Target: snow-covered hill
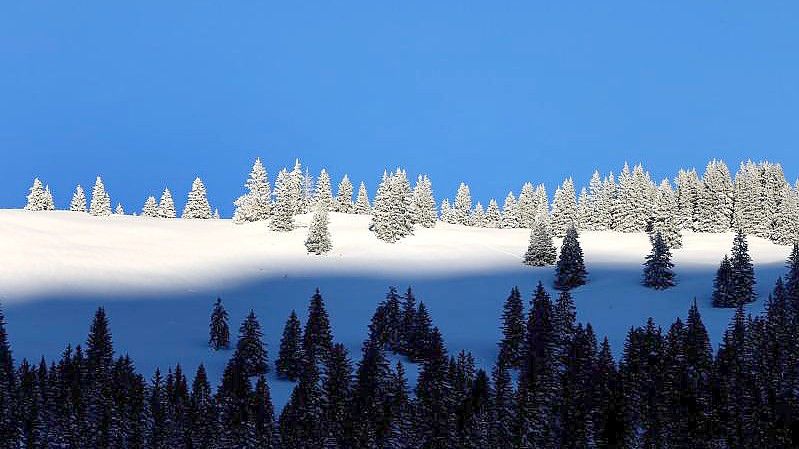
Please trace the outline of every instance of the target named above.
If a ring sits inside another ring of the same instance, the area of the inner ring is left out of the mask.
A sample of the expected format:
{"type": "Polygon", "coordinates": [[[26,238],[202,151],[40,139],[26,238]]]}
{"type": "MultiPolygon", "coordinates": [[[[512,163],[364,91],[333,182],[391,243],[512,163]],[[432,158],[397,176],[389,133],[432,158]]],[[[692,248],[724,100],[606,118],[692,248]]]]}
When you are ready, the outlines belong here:
{"type": "MultiPolygon", "coordinates": [[[[483,366],[489,367],[495,356],[501,306],[511,287],[517,284],[528,299],[539,279],[551,287],[553,268],[532,268],[520,264],[528,239],[528,230],[475,228],[444,224],[431,229],[417,229],[415,235],[393,245],[377,240],[368,229],[368,216],[330,214],[334,250],[326,256],[307,255],[303,244],[310,216],[298,217],[298,229],[288,233],[271,232],[262,222],[238,225],[228,220],[167,220],[128,216],[97,217],[65,211],[39,212],[0,209],[0,300],[6,313],[11,341],[17,358],[56,357],[66,345],[84,342],[94,307],[104,305],[110,317],[117,351],[130,353],[144,374],[179,363],[190,371],[204,361],[212,378],[218,378],[229,353],[212,353],[206,346],[208,317],[214,298],[222,296],[235,328],[251,307],[256,311],[263,324],[272,359],[276,354],[282,325],[292,308],[303,318],[307,301],[316,286],[321,289],[330,313],[336,339],[346,344],[356,360],[373,310],[391,284],[403,289],[410,285],[429,308],[451,351],[471,350],[483,366]]],[[[589,284],[574,291],[580,321],[590,321],[599,335],[607,335],[618,354],[627,330],[652,316],[662,327],[684,314],[695,296],[713,340],[716,344],[732,312],[710,308],[709,297],[717,264],[731,246],[732,234],[684,234],[684,248],[673,252],[679,286],[666,291],[654,291],[640,286],[641,264],[650,247],[646,235],[588,231],[580,236],[589,272],[589,284]]],[[[748,239],[756,270],[760,299],[749,309],[760,312],[765,297],[783,268],[789,249],[755,237],[748,239]]],[[[280,406],[288,396],[290,384],[272,379],[275,401],[280,406]]]]}

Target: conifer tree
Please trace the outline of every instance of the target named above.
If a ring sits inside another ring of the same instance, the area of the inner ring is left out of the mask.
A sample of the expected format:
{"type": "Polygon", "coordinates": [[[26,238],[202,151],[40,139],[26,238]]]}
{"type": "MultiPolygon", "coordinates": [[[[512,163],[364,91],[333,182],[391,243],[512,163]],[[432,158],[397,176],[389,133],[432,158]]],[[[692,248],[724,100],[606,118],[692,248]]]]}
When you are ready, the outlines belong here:
{"type": "Polygon", "coordinates": [[[474,209],[471,213],[469,223],[470,226],[479,227],[485,227],[485,211],[481,203],[478,201],[476,204],[474,209]]]}
{"type": "Polygon", "coordinates": [[[521,367],[522,358],[524,354],[525,328],[522,299],[518,287],[514,287],[505,302],[503,307],[502,322],[502,332],[503,336],[499,346],[499,354],[497,364],[504,368],[517,368],[521,367]]]}
{"type": "Polygon", "coordinates": [[[750,160],[742,163],[735,177],[732,194],[734,199],[734,205],[732,217],[733,226],[748,234],[757,234],[762,235],[768,228],[762,201],[764,197],[764,187],[761,181],[761,169],[750,160]]]}
{"type": "MultiPolygon", "coordinates": [[[[574,227],[576,228],[578,224],[577,218],[577,207],[574,184],[571,178],[567,178],[556,191],[552,205],[551,224],[553,235],[557,237],[563,237],[569,228],[574,227]]],[[[534,221],[530,226],[534,226],[534,221]]]]}
{"type": "Polygon", "coordinates": [[[455,222],[453,213],[452,208],[450,204],[449,199],[446,198],[442,200],[440,207],[440,220],[445,223],[454,224],[455,222]]]}
{"type": "Polygon", "coordinates": [[[302,339],[302,333],[301,324],[294,310],[293,309],[284,327],[280,343],[279,354],[275,362],[276,372],[280,377],[295,381],[299,378],[303,364],[302,339]]]}
{"type": "Polygon", "coordinates": [[[333,341],[329,318],[321,294],[317,288],[311,299],[308,308],[308,316],[303,336],[303,352],[306,362],[311,364],[327,360],[331,349],[333,345],[333,341]]]}
{"type": "Polygon", "coordinates": [[[603,230],[615,230],[619,228],[620,210],[618,194],[618,187],[612,171],[608,176],[603,179],[601,193],[597,202],[598,225],[603,230]]]}
{"type": "Polygon", "coordinates": [[[746,236],[742,231],[738,230],[733,241],[732,255],[730,259],[731,269],[731,283],[733,287],[733,300],[735,305],[748,303],[755,300],[755,293],[754,289],[755,281],[754,270],[751,258],[748,252],[748,245],[746,240],[746,236]]]}
{"type": "Polygon", "coordinates": [[[686,170],[680,169],[676,179],[676,197],[678,213],[676,217],[677,223],[682,229],[693,230],[697,230],[698,223],[697,221],[699,212],[697,209],[700,193],[702,192],[702,185],[695,170],[686,170]]]}
{"type": "Polygon", "coordinates": [[[488,207],[486,208],[485,219],[485,226],[489,228],[497,228],[501,227],[502,216],[498,205],[495,199],[490,199],[488,207]]]}
{"type": "Polygon", "coordinates": [[[379,187],[375,198],[373,215],[370,228],[378,238],[389,243],[393,243],[413,233],[413,226],[411,216],[411,207],[412,193],[405,172],[398,168],[395,173],[385,176],[379,187]]]}
{"type": "Polygon", "coordinates": [[[568,290],[586,283],[587,272],[585,268],[583,257],[583,253],[578,240],[578,232],[572,227],[567,232],[560,250],[560,255],[557,262],[555,282],[555,288],[562,290],[568,290]]]}
{"type": "Polygon", "coordinates": [[[295,202],[297,195],[294,191],[294,185],[290,174],[284,170],[279,171],[275,184],[275,192],[276,198],[271,210],[270,230],[283,232],[292,230],[294,226],[293,218],[294,212],[296,206],[295,202]]]}
{"type": "Polygon", "coordinates": [[[117,215],[125,215],[124,207],[120,204],[122,203],[118,203],[115,209],[115,212],[113,212],[117,215]]]}
{"type": "Polygon", "coordinates": [[[192,187],[188,195],[188,199],[183,211],[181,218],[188,219],[210,219],[212,216],[211,208],[207,198],[206,189],[201,179],[198,177],[192,182],[192,187]]]}
{"type": "Polygon", "coordinates": [[[176,218],[176,211],[174,201],[170,191],[168,188],[165,188],[160,199],[158,206],[158,217],[163,218],[176,218]]]}
{"type": "Polygon", "coordinates": [[[446,351],[439,330],[435,328],[431,332],[431,338],[428,356],[421,369],[416,387],[417,411],[415,427],[419,435],[422,447],[433,449],[447,449],[453,447],[455,442],[455,417],[453,412],[452,395],[452,388],[448,378],[448,363],[446,351]]]}
{"type": "Polygon", "coordinates": [[[582,187],[578,196],[577,203],[576,223],[576,227],[580,230],[588,230],[590,220],[589,216],[590,212],[590,202],[587,189],[584,187],[582,187]]]}
{"type": "Polygon", "coordinates": [[[517,207],[518,227],[527,228],[531,228],[534,222],[536,215],[539,210],[538,197],[537,199],[535,189],[530,182],[526,182],[522,187],[518,198],[517,207]]]}
{"type": "Polygon", "coordinates": [[[45,210],[54,210],[56,209],[53,197],[48,184],[45,187],[45,210]]]}
{"type": "Polygon", "coordinates": [[[330,357],[325,366],[325,375],[322,381],[322,431],[328,443],[325,447],[345,448],[350,443],[353,424],[351,413],[352,389],[352,365],[345,347],[341,344],[337,344],[332,347],[330,357]]]}
{"type": "Polygon", "coordinates": [[[268,385],[263,375],[260,375],[257,380],[253,394],[252,403],[254,427],[254,447],[268,449],[276,448],[278,436],[275,427],[275,422],[274,409],[271,398],[271,393],[268,385]]]}
{"type": "Polygon", "coordinates": [[[316,181],[316,185],[314,195],[314,201],[316,205],[322,204],[326,210],[334,210],[334,200],[333,200],[331,183],[329,175],[323,167],[316,181]]]}
{"type": "Polygon", "coordinates": [[[247,189],[246,193],[238,198],[234,203],[235,209],[233,217],[235,222],[248,222],[269,219],[271,204],[271,195],[270,186],[266,169],[261,162],[260,158],[256,158],[249,176],[244,185],[247,189]]]}
{"type": "Polygon", "coordinates": [[[154,196],[149,196],[145,202],[143,206],[141,215],[147,217],[154,217],[152,218],[158,217],[158,207],[154,196]]]}
{"type": "Polygon", "coordinates": [[[431,180],[425,175],[418,175],[416,184],[413,190],[412,215],[412,222],[426,228],[434,227],[438,218],[436,208],[436,203],[433,194],[431,180]]]}
{"type": "Polygon", "coordinates": [[[106,192],[103,182],[100,176],[97,176],[95,184],[93,188],[89,211],[91,215],[98,216],[104,216],[111,215],[111,201],[109,196],[106,192]]]}
{"type": "Polygon", "coordinates": [[[222,303],[221,298],[217,298],[211,314],[209,330],[209,346],[214,350],[227,349],[229,348],[230,340],[228,318],[228,314],[222,303]]]}
{"type": "Polygon", "coordinates": [[[372,210],[369,200],[367,190],[364,182],[362,181],[359,185],[356,202],[354,208],[356,214],[365,215],[370,214],[372,210]]]}
{"type": "Polygon", "coordinates": [[[492,386],[490,402],[491,406],[490,415],[489,439],[490,447],[494,448],[509,447],[515,447],[516,424],[517,420],[515,414],[513,384],[507,367],[500,363],[496,363],[492,372],[492,386]]]}
{"type": "Polygon", "coordinates": [[[265,374],[269,371],[268,356],[266,347],[263,341],[263,335],[260,324],[253,310],[251,310],[239,329],[239,334],[235,352],[233,358],[239,361],[244,374],[249,377],[265,374]]]}
{"type": "Polygon", "coordinates": [[[453,218],[455,224],[468,225],[472,206],[472,201],[469,187],[465,183],[461,182],[456,195],[452,210],[453,218]]]}
{"type": "Polygon", "coordinates": [[[47,202],[46,193],[43,185],[39,179],[35,178],[27,196],[27,203],[24,209],[27,210],[36,211],[47,210],[47,202]]]}
{"type": "Polygon", "coordinates": [[[604,212],[603,209],[604,205],[602,201],[602,193],[603,183],[599,171],[595,170],[590,179],[588,189],[585,198],[584,214],[581,218],[581,228],[592,231],[605,229],[606,224],[602,218],[604,212]]]}
{"type": "Polygon", "coordinates": [[[682,247],[682,238],[679,225],[677,221],[678,211],[675,195],[668,180],[664,179],[657,190],[654,211],[652,216],[649,230],[651,234],[660,233],[665,244],[671,249],[682,247]]]}
{"type": "Polygon", "coordinates": [[[204,365],[200,364],[197,369],[192,385],[190,396],[189,416],[190,416],[189,439],[192,448],[210,448],[215,447],[216,439],[218,432],[216,420],[217,412],[204,365]]]}
{"type": "Polygon", "coordinates": [[[0,308],[0,448],[5,449],[11,449],[17,447],[15,443],[20,430],[18,426],[19,424],[17,413],[19,410],[16,403],[17,397],[17,382],[13,359],[6,329],[6,324],[4,314],[0,308]]]}
{"type": "Polygon", "coordinates": [[[415,315],[415,319],[412,331],[409,337],[409,358],[415,362],[424,361],[429,358],[431,349],[432,329],[432,322],[424,302],[419,302],[415,315]]]}
{"type": "Polygon", "coordinates": [[[415,296],[410,286],[402,297],[401,311],[400,316],[401,321],[400,334],[401,344],[398,353],[408,356],[412,355],[414,348],[414,332],[417,319],[416,313],[417,307],[415,296]]]}
{"type": "Polygon", "coordinates": [[[643,279],[643,284],[648,287],[660,290],[669,288],[675,285],[673,265],[669,248],[659,232],[656,232],[652,240],[652,249],[649,255],[646,256],[646,260],[644,264],[643,279]]]}
{"type": "Polygon", "coordinates": [[[736,306],[734,293],[735,289],[732,279],[732,266],[729,258],[726,254],[721,262],[716,274],[714,281],[714,290],[712,296],[713,307],[728,308],[736,306]]]}
{"type": "Polygon", "coordinates": [[[518,205],[515,197],[512,192],[509,192],[504,201],[502,212],[501,228],[515,228],[519,227],[518,205]]]}
{"type": "Polygon", "coordinates": [[[317,366],[313,364],[308,364],[301,375],[299,382],[292,391],[288,402],[281,412],[279,423],[279,428],[282,447],[309,449],[325,447],[326,437],[323,433],[324,429],[323,410],[323,393],[319,384],[320,375],[317,366]]]}
{"type": "Polygon", "coordinates": [[[335,201],[335,211],[350,214],[354,212],[353,193],[353,186],[347,174],[345,174],[338,186],[337,195],[335,201]]]}
{"type": "Polygon", "coordinates": [[[697,230],[701,232],[723,232],[731,228],[733,209],[733,188],[729,170],[723,161],[712,160],[708,165],[702,179],[703,186],[697,199],[697,230]]]}
{"type": "Polygon", "coordinates": [[[85,193],[82,187],[78,184],[71,200],[70,205],[70,211],[77,212],[87,212],[87,202],[86,198],[85,193]]]}
{"type": "Polygon", "coordinates": [[[772,227],[770,233],[771,240],[778,244],[789,245],[799,242],[799,194],[789,184],[785,183],[780,191],[779,206],[773,218],[772,227]]]}
{"type": "Polygon", "coordinates": [[[548,216],[541,214],[537,219],[531,231],[529,243],[527,251],[524,257],[524,264],[534,266],[545,266],[554,264],[556,260],[556,250],[553,244],[549,226],[549,221],[548,216]]]}
{"type": "Polygon", "coordinates": [[[327,209],[324,200],[318,202],[310,225],[308,234],[305,242],[306,250],[311,254],[321,255],[329,252],[332,248],[332,243],[328,226],[329,222],[327,209]]]}
{"type": "Polygon", "coordinates": [[[357,367],[352,395],[351,416],[353,431],[353,442],[355,447],[369,447],[373,444],[380,448],[389,435],[391,419],[387,393],[390,389],[391,371],[390,366],[381,347],[376,343],[368,341],[363,344],[363,356],[357,367]]]}

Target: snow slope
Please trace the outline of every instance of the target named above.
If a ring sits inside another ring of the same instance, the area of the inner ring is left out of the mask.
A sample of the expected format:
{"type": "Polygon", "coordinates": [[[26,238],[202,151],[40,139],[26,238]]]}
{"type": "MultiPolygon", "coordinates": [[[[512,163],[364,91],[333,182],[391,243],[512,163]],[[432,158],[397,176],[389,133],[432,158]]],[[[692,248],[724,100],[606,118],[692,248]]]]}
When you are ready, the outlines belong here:
{"type": "MultiPolygon", "coordinates": [[[[389,284],[403,289],[412,284],[418,298],[426,302],[451,351],[471,350],[483,366],[489,367],[496,355],[501,307],[511,287],[517,284],[528,299],[539,279],[550,287],[554,269],[525,267],[520,262],[527,245],[528,230],[486,229],[440,224],[435,229],[417,229],[415,235],[394,244],[383,243],[368,231],[369,216],[331,214],[332,253],[321,257],[306,254],[303,243],[311,215],[297,217],[298,229],[286,234],[269,231],[264,223],[235,224],[228,220],[165,220],[128,216],[97,217],[64,211],[40,212],[0,209],[0,300],[6,313],[11,341],[17,358],[57,357],[67,343],[83,343],[94,308],[102,304],[109,313],[117,351],[129,353],[145,375],[180,362],[190,372],[202,361],[217,380],[230,353],[214,353],[206,348],[208,316],[214,299],[220,295],[229,311],[234,329],[252,307],[260,317],[273,361],[284,321],[293,308],[304,318],[308,298],[319,286],[327,304],[336,338],[347,346],[356,360],[375,304],[383,298],[389,284]]],[[[676,316],[684,316],[692,299],[696,297],[712,339],[716,344],[732,312],[710,308],[713,275],[723,254],[729,251],[733,234],[684,234],[684,248],[673,252],[679,286],[666,291],[654,291],[640,286],[641,264],[650,247],[646,235],[588,231],[580,236],[589,272],[589,284],[574,291],[579,320],[591,322],[599,336],[607,335],[618,355],[628,328],[643,324],[650,315],[665,328],[676,316]]],[[[758,238],[749,238],[750,251],[754,259],[760,299],[749,307],[754,313],[762,309],[764,299],[783,267],[790,249],[758,238]]],[[[274,400],[279,407],[287,399],[291,384],[272,379],[274,400]]]]}

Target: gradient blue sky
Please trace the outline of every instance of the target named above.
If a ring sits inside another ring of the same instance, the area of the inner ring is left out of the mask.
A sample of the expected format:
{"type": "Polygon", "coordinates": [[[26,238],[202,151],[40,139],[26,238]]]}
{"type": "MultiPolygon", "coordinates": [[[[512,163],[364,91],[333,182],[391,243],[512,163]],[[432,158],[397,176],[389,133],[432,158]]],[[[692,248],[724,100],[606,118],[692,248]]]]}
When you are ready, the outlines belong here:
{"type": "Polygon", "coordinates": [[[545,182],[550,190],[568,174],[584,184],[594,168],[617,171],[623,161],[642,161],[657,178],[674,173],[679,166],[703,167],[709,158],[722,158],[734,165],[746,158],[782,161],[791,180],[799,174],[799,2],[682,1],[638,2],[320,2],[186,1],[84,2],[42,1],[3,2],[0,16],[0,207],[20,207],[34,175],[51,184],[60,207],[65,207],[76,183],[91,184],[96,173],[102,174],[114,201],[139,210],[146,196],[170,186],[181,204],[195,174],[205,179],[212,203],[227,215],[256,154],[262,156],[273,180],[276,170],[299,157],[316,172],[326,166],[336,181],[346,172],[373,188],[383,169],[403,165],[410,173],[429,172],[438,197],[452,196],[461,179],[470,183],[475,199],[502,198],[509,189],[517,190],[523,181],[545,182]]]}

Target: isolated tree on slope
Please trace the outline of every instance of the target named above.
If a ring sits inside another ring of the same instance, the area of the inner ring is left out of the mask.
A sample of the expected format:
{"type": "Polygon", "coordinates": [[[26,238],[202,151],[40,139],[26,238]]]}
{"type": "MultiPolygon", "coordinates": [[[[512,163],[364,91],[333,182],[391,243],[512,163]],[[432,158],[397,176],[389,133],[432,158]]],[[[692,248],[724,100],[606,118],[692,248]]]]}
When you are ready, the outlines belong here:
{"type": "Polygon", "coordinates": [[[675,286],[674,278],[673,265],[669,248],[659,232],[655,232],[652,242],[652,249],[650,254],[646,256],[643,273],[643,284],[648,287],[661,290],[675,286]]]}
{"type": "Polygon", "coordinates": [[[577,226],[577,208],[574,185],[572,179],[568,177],[556,191],[552,205],[551,226],[554,235],[558,237],[564,237],[568,228],[577,226]]]}
{"type": "Polygon", "coordinates": [[[333,200],[331,183],[329,175],[325,169],[322,169],[316,181],[316,185],[313,199],[316,204],[322,204],[326,210],[333,210],[334,205],[333,200]]]}
{"type": "Polygon", "coordinates": [[[372,208],[369,201],[368,194],[366,187],[364,182],[362,181],[359,186],[357,197],[354,209],[356,214],[363,215],[367,215],[372,212],[372,208]]]}
{"type": "Polygon", "coordinates": [[[158,217],[163,218],[176,218],[176,210],[173,198],[169,189],[165,188],[160,199],[158,207],[158,217]]]}
{"type": "Polygon", "coordinates": [[[732,255],[730,259],[731,267],[731,279],[734,290],[733,295],[733,299],[736,305],[744,304],[755,301],[755,290],[754,292],[755,279],[754,270],[751,257],[748,252],[748,246],[745,234],[741,230],[737,231],[733,241],[732,255]]]}
{"type": "Polygon", "coordinates": [[[264,374],[269,371],[268,358],[266,348],[263,342],[263,336],[260,324],[252,309],[239,329],[239,335],[235,352],[233,357],[240,362],[245,374],[249,377],[264,374]]]}
{"type": "Polygon", "coordinates": [[[154,196],[149,196],[145,202],[143,206],[141,215],[147,217],[154,217],[152,218],[158,217],[158,209],[155,198],[154,196]]]}
{"type": "Polygon", "coordinates": [[[278,175],[275,184],[275,191],[276,199],[271,211],[272,213],[270,224],[270,228],[274,231],[290,231],[294,228],[293,216],[295,208],[293,186],[293,181],[290,174],[283,168],[278,175]]]}
{"type": "Polygon", "coordinates": [[[305,243],[306,248],[309,253],[319,255],[327,253],[332,249],[332,245],[328,225],[328,213],[323,201],[317,204],[309,227],[309,231],[305,243]]]}
{"type": "Polygon", "coordinates": [[[509,192],[504,201],[502,212],[501,227],[504,228],[519,228],[518,205],[513,192],[509,192]]]}
{"type": "Polygon", "coordinates": [[[36,211],[47,210],[47,204],[46,193],[43,185],[39,179],[35,178],[27,196],[27,203],[24,209],[27,210],[36,211]]]}
{"type": "Polygon", "coordinates": [[[235,222],[248,222],[268,219],[271,206],[271,192],[267,172],[260,160],[260,158],[256,158],[251,171],[245,185],[248,190],[245,194],[239,197],[234,203],[236,207],[233,218],[235,222]]]}
{"type": "Polygon", "coordinates": [[[455,224],[468,225],[469,221],[469,217],[472,207],[472,201],[469,187],[464,183],[462,182],[458,188],[452,210],[453,218],[455,224]]]}
{"type": "Polygon", "coordinates": [[[425,175],[418,175],[416,184],[413,190],[412,215],[413,223],[418,224],[426,228],[434,227],[438,218],[436,208],[436,204],[432,189],[432,185],[430,179],[425,175]]]}
{"type": "Polygon", "coordinates": [[[74,193],[71,200],[70,205],[70,211],[77,212],[87,212],[87,200],[83,189],[81,185],[77,185],[74,193]]]}
{"type": "Polygon", "coordinates": [[[779,201],[780,205],[774,217],[773,226],[771,233],[771,240],[778,244],[787,245],[799,242],[799,194],[789,184],[784,183],[779,201]]]}
{"type": "Polygon", "coordinates": [[[188,199],[183,211],[181,218],[188,219],[208,219],[212,218],[211,208],[207,198],[206,189],[201,179],[198,177],[192,182],[192,187],[188,195],[188,199]]]}
{"type": "Polygon", "coordinates": [[[228,319],[228,314],[223,305],[221,298],[217,298],[211,315],[209,329],[209,346],[214,350],[226,349],[229,348],[230,341],[230,337],[228,319]]]}
{"type": "Polygon", "coordinates": [[[111,200],[105,189],[103,182],[100,176],[97,176],[95,184],[93,188],[89,211],[91,215],[98,216],[104,216],[111,215],[111,200]]]}
{"type": "Polygon", "coordinates": [[[485,219],[485,226],[489,228],[498,228],[501,226],[501,222],[502,218],[500,210],[496,200],[492,198],[490,199],[488,207],[486,208],[485,219]]]}
{"type": "Polygon", "coordinates": [[[529,245],[523,261],[524,264],[534,266],[545,266],[554,264],[556,260],[556,250],[552,241],[552,236],[547,215],[541,214],[537,219],[531,231],[529,245]]]}
{"type": "Polygon", "coordinates": [[[658,189],[654,212],[652,217],[650,233],[654,234],[659,233],[664,243],[670,248],[678,248],[682,247],[682,238],[677,220],[677,216],[678,212],[676,198],[668,179],[664,179],[658,189]]]}
{"type": "Polygon", "coordinates": [[[302,339],[302,333],[301,324],[294,310],[293,309],[285,325],[280,343],[279,355],[275,363],[277,376],[294,381],[298,379],[302,372],[303,364],[302,339]]]}
{"type": "Polygon", "coordinates": [[[555,281],[555,288],[562,290],[568,290],[586,283],[587,272],[585,268],[582,250],[579,243],[577,231],[572,227],[567,232],[562,244],[560,251],[560,256],[557,262],[555,281]]]}
{"type": "Polygon", "coordinates": [[[345,174],[338,186],[337,195],[335,201],[336,212],[351,214],[354,209],[353,198],[353,186],[347,174],[345,174]]]}

